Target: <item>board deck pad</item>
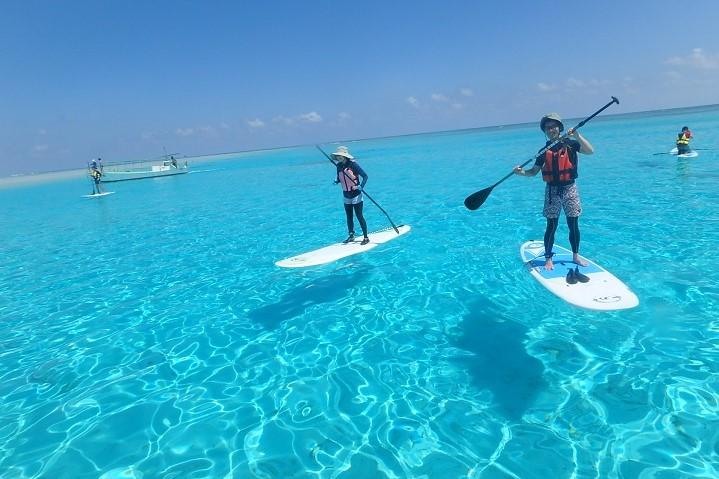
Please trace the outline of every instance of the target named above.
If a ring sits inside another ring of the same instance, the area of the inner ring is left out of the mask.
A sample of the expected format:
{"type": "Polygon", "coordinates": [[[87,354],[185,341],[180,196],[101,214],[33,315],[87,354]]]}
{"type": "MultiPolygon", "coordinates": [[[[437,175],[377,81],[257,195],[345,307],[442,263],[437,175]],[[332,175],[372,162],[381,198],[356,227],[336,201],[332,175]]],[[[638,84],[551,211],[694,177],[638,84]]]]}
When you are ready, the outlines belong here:
{"type": "Polygon", "coordinates": [[[585,309],[607,311],[627,309],[635,307],[639,304],[638,298],[622,281],[594,262],[582,256],[589,264],[585,267],[579,266],[578,271],[588,277],[589,281],[585,283],[579,282],[570,285],[566,279],[568,271],[577,267],[573,260],[573,255],[571,251],[555,244],[553,248],[554,254],[553,259],[554,269],[550,271],[545,270],[544,245],[542,241],[527,241],[520,248],[520,255],[531,275],[552,293],[571,304],[585,309]]]}
{"type": "Polygon", "coordinates": [[[114,191],[110,191],[108,192],[98,193],[85,195],[81,195],[85,198],[95,198],[102,197],[116,193],[114,191]]]}
{"type": "Polygon", "coordinates": [[[312,251],[278,261],[274,264],[281,267],[296,268],[314,266],[329,263],[345,257],[365,252],[391,240],[403,235],[412,230],[409,225],[398,225],[399,234],[393,228],[389,228],[368,234],[370,241],[367,245],[361,245],[362,235],[357,236],[353,242],[347,243],[337,243],[312,251]]]}
{"type": "Polygon", "coordinates": [[[693,158],[699,156],[699,153],[695,150],[691,150],[690,152],[683,154],[679,155],[678,153],[678,149],[676,147],[669,151],[669,155],[674,155],[681,158],[693,158]]]}

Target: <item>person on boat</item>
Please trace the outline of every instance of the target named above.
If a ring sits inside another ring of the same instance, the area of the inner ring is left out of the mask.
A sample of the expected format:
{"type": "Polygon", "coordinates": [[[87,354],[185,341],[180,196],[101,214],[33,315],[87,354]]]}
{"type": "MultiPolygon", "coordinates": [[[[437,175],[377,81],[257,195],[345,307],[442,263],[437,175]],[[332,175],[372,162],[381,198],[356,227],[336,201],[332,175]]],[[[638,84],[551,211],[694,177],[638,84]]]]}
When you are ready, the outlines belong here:
{"type": "Polygon", "coordinates": [[[335,183],[339,183],[342,187],[344,204],[348,230],[348,237],[343,243],[348,243],[353,242],[355,238],[354,223],[353,215],[357,217],[363,233],[362,245],[369,243],[367,225],[363,213],[363,198],[362,191],[368,179],[368,175],[366,173],[354,159],[345,146],[340,146],[332,155],[335,161],[337,172],[335,183]]]}
{"type": "Polygon", "coordinates": [[[178,164],[176,159],[172,155],[170,156],[171,160],[171,165],[175,168],[177,169],[178,168],[178,164]]]}
{"type": "Polygon", "coordinates": [[[93,182],[93,194],[98,194],[102,193],[101,186],[101,176],[102,178],[101,163],[99,166],[97,161],[93,159],[89,165],[89,174],[93,182]]]}
{"type": "MultiPolygon", "coordinates": [[[[543,212],[546,219],[546,228],[544,236],[545,258],[545,270],[554,269],[552,249],[561,211],[564,210],[569,231],[569,240],[573,254],[573,262],[581,266],[587,266],[588,262],[579,256],[580,233],[578,223],[582,210],[579,192],[575,181],[578,176],[578,153],[590,155],[594,152],[592,145],[577,131],[570,129],[560,138],[564,126],[559,115],[555,113],[549,113],[540,119],[540,128],[548,139],[545,148],[556,140],[560,141],[537,158],[534,165],[530,169],[524,170],[519,166],[514,167],[514,173],[521,176],[534,176],[541,170],[543,179],[546,183],[543,212]]],[[[579,274],[578,279],[583,282],[585,276],[579,274]]]]}
{"type": "Polygon", "coordinates": [[[677,152],[678,155],[690,153],[691,149],[689,145],[690,141],[693,137],[691,132],[687,126],[684,126],[679,134],[676,142],[677,152]]]}

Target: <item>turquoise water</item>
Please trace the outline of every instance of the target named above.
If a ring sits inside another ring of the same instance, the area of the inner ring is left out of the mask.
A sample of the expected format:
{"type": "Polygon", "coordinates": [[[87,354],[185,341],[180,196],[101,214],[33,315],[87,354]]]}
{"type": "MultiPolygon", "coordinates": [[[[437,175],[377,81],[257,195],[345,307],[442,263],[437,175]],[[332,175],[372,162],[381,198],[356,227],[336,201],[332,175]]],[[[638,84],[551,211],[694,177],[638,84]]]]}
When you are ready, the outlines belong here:
{"type": "MultiPolygon", "coordinates": [[[[583,198],[582,252],[625,281],[640,298],[639,308],[615,313],[596,313],[571,307],[542,288],[522,267],[518,246],[543,234],[541,179],[513,177],[494,189],[486,203],[474,213],[463,208],[464,196],[494,183],[544,144],[536,125],[431,134],[347,143],[370,176],[367,189],[397,223],[411,224],[412,232],[365,254],[305,270],[280,269],[273,262],[345,238],[343,210],[332,166],[312,147],[243,154],[229,160],[193,164],[194,172],[185,176],[114,184],[115,195],[86,201],[89,185],[79,179],[0,190],[0,472],[2,478],[588,478],[719,477],[719,273],[715,261],[719,224],[719,150],[706,150],[693,160],[653,154],[671,149],[677,130],[687,123],[695,133],[695,147],[718,148],[719,107],[598,118],[583,129],[597,153],[581,160],[579,187],[583,198]]],[[[370,230],[389,225],[377,208],[365,201],[370,230]]],[[[562,219],[556,240],[567,246],[567,230],[562,219]]]]}

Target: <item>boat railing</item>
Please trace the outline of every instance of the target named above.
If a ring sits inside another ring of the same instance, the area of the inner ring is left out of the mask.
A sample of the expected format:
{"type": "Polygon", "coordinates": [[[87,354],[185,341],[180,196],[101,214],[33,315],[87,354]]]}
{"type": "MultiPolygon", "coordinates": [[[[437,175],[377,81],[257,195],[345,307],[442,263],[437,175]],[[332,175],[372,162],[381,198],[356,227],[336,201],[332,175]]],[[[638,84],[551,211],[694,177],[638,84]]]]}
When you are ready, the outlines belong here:
{"type": "MultiPolygon", "coordinates": [[[[102,168],[104,172],[117,172],[140,171],[150,171],[155,170],[159,167],[173,167],[172,159],[164,159],[146,160],[135,160],[129,161],[109,162],[104,164],[102,168]]],[[[187,168],[187,162],[175,159],[177,169],[187,168]]]]}

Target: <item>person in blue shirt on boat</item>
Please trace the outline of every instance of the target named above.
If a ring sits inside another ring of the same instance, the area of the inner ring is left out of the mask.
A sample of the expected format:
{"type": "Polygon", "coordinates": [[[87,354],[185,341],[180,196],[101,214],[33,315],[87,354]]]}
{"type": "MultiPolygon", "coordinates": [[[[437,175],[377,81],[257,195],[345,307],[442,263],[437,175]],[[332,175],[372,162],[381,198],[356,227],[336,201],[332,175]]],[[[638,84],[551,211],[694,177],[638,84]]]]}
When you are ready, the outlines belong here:
{"type": "MultiPolygon", "coordinates": [[[[521,176],[534,176],[542,170],[542,178],[546,182],[543,213],[546,219],[546,228],[544,236],[545,258],[545,270],[554,270],[554,265],[552,260],[554,240],[561,210],[564,210],[569,231],[569,239],[575,264],[586,267],[588,262],[579,256],[580,233],[578,223],[582,208],[578,189],[575,180],[578,176],[578,153],[593,155],[593,147],[578,131],[568,130],[566,135],[560,139],[560,135],[564,128],[561,117],[554,112],[541,117],[540,128],[548,139],[545,147],[557,139],[561,140],[545,153],[537,158],[531,169],[523,170],[520,165],[515,167],[514,173],[521,176]]],[[[578,279],[582,282],[586,276],[581,275],[578,279]]]]}
{"type": "Polygon", "coordinates": [[[693,137],[691,132],[687,126],[684,126],[681,131],[678,135],[676,143],[677,151],[678,155],[690,153],[692,151],[689,145],[690,141],[693,137]]]}
{"type": "Polygon", "coordinates": [[[363,213],[363,198],[362,191],[368,179],[368,175],[366,173],[354,159],[345,146],[341,146],[331,155],[334,159],[337,170],[337,174],[335,182],[342,186],[344,205],[348,230],[348,238],[342,243],[348,243],[353,242],[355,238],[354,223],[353,215],[357,217],[363,233],[362,245],[369,243],[367,225],[363,213]]]}

